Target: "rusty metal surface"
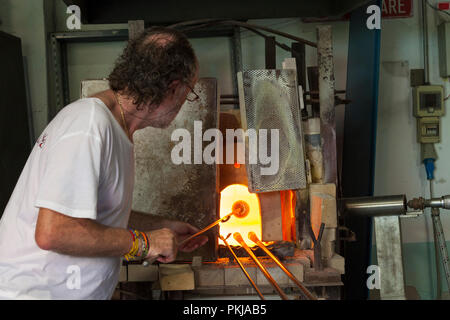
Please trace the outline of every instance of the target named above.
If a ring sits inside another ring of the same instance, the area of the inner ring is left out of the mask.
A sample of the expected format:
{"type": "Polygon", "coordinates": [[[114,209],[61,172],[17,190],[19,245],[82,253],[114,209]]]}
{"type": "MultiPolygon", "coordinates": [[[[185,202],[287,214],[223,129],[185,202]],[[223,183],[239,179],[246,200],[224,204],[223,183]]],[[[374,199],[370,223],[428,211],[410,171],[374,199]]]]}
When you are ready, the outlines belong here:
{"type": "Polygon", "coordinates": [[[386,217],[374,217],[377,258],[380,275],[380,293],[381,299],[392,300],[406,300],[402,252],[402,245],[399,218],[396,216],[390,216],[386,217]]]}
{"type": "MultiPolygon", "coordinates": [[[[133,210],[154,214],[165,218],[185,221],[201,229],[216,220],[218,215],[217,170],[215,164],[194,164],[192,153],[191,164],[174,164],[171,159],[172,148],[179,142],[171,142],[171,136],[173,131],[178,128],[187,129],[191,134],[191,143],[194,143],[194,121],[202,121],[203,132],[210,128],[218,128],[219,115],[218,108],[217,80],[212,78],[201,78],[194,89],[201,98],[194,102],[186,101],[178,115],[169,127],[165,129],[161,129],[149,127],[136,132],[134,136],[136,166],[135,171],[135,184],[133,198],[133,210]]],[[[204,260],[214,260],[217,245],[216,228],[205,233],[209,238],[208,243],[191,254],[178,254],[178,260],[189,259],[193,256],[203,256],[204,260]]],[[[203,142],[203,147],[209,143],[203,142]]]]}
{"type": "Polygon", "coordinates": [[[318,44],[317,48],[319,73],[319,92],[320,108],[321,130],[321,137],[323,140],[324,178],[323,183],[337,183],[337,161],[336,138],[335,107],[335,85],[332,40],[332,31],[331,26],[317,26],[317,32],[318,44]]]}

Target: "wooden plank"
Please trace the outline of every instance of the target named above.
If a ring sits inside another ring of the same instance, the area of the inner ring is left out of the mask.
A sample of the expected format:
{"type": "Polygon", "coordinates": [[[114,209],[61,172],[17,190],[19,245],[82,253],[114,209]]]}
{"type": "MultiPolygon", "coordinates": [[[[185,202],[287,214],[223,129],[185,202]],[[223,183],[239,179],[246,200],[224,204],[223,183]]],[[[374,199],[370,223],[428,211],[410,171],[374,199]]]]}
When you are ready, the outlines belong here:
{"type": "Polygon", "coordinates": [[[186,264],[167,264],[159,266],[159,277],[161,289],[162,291],[187,290],[194,290],[195,286],[194,273],[190,265],[186,264]]]}
{"type": "Polygon", "coordinates": [[[140,264],[130,264],[127,266],[128,270],[128,282],[150,282],[157,281],[158,279],[158,266],[156,265],[150,265],[146,267],[145,267],[140,264]]]}

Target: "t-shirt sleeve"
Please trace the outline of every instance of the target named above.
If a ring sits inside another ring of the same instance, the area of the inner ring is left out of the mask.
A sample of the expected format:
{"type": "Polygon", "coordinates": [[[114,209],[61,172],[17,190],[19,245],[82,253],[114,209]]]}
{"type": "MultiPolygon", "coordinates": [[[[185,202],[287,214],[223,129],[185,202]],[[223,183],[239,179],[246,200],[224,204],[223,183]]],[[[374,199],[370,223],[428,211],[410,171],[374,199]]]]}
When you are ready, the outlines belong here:
{"type": "Polygon", "coordinates": [[[96,219],[97,215],[97,205],[98,189],[100,178],[101,148],[101,143],[100,139],[94,136],[86,134],[78,134],[68,137],[62,138],[58,141],[52,147],[44,151],[48,153],[43,164],[45,168],[42,176],[39,182],[38,192],[35,204],[36,207],[47,208],[72,217],[96,219]]]}

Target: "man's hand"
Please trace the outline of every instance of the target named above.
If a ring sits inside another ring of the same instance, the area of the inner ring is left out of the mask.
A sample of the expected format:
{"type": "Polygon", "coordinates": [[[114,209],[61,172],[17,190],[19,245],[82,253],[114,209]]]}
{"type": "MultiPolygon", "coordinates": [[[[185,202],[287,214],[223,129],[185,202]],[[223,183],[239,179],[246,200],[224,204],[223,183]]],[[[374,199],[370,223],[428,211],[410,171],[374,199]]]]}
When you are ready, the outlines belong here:
{"type": "Polygon", "coordinates": [[[149,242],[149,251],[147,256],[145,260],[156,260],[163,263],[168,263],[174,261],[176,257],[177,253],[178,245],[177,238],[173,231],[167,228],[146,232],[149,242]]]}
{"type": "MultiPolygon", "coordinates": [[[[166,227],[172,230],[176,234],[178,243],[182,242],[183,240],[196,233],[201,230],[187,223],[179,221],[167,221],[166,227]]],[[[182,245],[178,249],[183,252],[191,252],[203,245],[208,241],[208,236],[200,235],[182,245]]]]}

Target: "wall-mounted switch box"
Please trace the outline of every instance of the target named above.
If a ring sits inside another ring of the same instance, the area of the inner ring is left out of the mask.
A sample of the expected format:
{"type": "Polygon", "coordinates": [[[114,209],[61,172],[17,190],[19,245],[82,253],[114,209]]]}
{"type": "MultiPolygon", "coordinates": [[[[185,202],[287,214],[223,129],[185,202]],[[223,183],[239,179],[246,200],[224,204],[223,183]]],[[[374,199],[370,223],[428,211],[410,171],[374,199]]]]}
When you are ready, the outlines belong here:
{"type": "Polygon", "coordinates": [[[445,115],[444,102],[444,90],[443,86],[435,85],[424,85],[422,86],[418,86],[413,88],[413,115],[416,117],[439,117],[445,115]]]}
{"type": "Polygon", "coordinates": [[[417,119],[417,131],[418,129],[417,135],[419,143],[439,143],[441,134],[440,121],[440,117],[423,117],[417,119]]]}

